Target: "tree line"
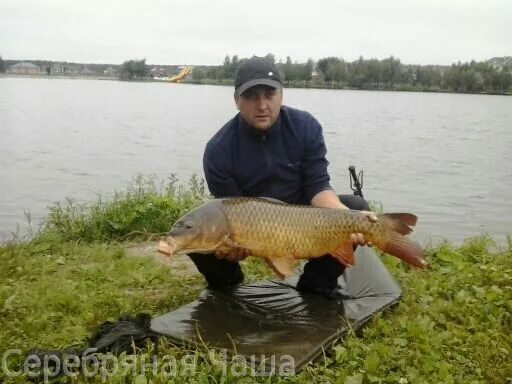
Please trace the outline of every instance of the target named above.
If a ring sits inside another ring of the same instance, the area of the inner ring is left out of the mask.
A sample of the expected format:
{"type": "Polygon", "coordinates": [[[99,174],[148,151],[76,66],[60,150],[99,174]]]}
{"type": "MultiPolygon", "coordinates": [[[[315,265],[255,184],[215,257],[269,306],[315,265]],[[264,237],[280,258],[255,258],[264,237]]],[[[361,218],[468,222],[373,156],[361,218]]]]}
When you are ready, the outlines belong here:
{"type": "MultiPolygon", "coordinates": [[[[267,54],[267,58],[275,63],[281,73],[286,85],[291,86],[313,86],[360,89],[447,91],[469,93],[487,92],[494,93],[505,93],[509,91],[512,85],[512,73],[511,68],[497,68],[485,62],[479,62],[473,61],[466,63],[459,62],[450,66],[420,65],[405,65],[399,59],[392,56],[381,60],[360,58],[354,61],[350,62],[338,57],[328,57],[320,59],[315,64],[311,58],[305,63],[299,63],[287,57],[285,62],[280,61],[276,63],[275,58],[272,54],[267,54]]],[[[220,81],[226,81],[233,80],[237,69],[244,60],[235,55],[231,57],[226,56],[222,65],[207,67],[196,66],[192,73],[192,80],[197,81],[213,80],[220,81]]]]}
{"type": "MultiPolygon", "coordinates": [[[[450,66],[420,65],[409,65],[401,63],[400,59],[391,56],[381,60],[360,58],[354,61],[350,62],[338,57],[326,57],[315,62],[311,59],[304,63],[293,61],[289,56],[283,63],[280,59],[277,63],[273,54],[266,54],[267,59],[276,64],[287,86],[343,88],[356,89],[443,91],[466,93],[505,93],[510,92],[512,84],[512,68],[497,68],[485,62],[479,62],[473,61],[465,63],[459,62],[450,66]]],[[[199,82],[212,82],[231,83],[234,79],[237,69],[244,60],[237,55],[231,56],[226,56],[222,65],[214,66],[195,66],[192,73],[192,81],[199,82]]],[[[125,61],[121,66],[119,72],[120,79],[128,80],[149,79],[150,75],[149,67],[143,59],[125,61]]]]}
{"type": "Polygon", "coordinates": [[[146,63],[146,59],[142,59],[140,60],[130,60],[123,62],[119,70],[119,75],[118,75],[121,80],[139,80],[148,78],[150,73],[148,65],[146,63]]]}

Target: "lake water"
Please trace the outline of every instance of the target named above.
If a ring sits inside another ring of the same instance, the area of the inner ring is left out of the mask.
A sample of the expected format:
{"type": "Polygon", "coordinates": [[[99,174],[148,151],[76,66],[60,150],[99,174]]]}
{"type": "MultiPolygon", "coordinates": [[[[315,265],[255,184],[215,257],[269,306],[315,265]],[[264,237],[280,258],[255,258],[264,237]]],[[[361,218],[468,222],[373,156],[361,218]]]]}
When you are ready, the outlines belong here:
{"type": "MultiPolygon", "coordinates": [[[[121,190],[138,174],[154,174],[163,179],[175,172],[184,182],[195,172],[202,176],[202,154],[206,141],[236,112],[230,87],[158,83],[134,83],[110,81],[18,78],[0,78],[0,237],[5,238],[18,229],[23,233],[26,221],[23,213],[29,210],[34,225],[44,217],[50,204],[71,197],[80,201],[95,200],[98,193],[108,195],[115,190],[121,190]]],[[[422,243],[444,239],[459,242],[467,237],[489,232],[501,244],[512,230],[512,97],[477,95],[326,90],[285,89],[284,104],[310,111],[323,124],[333,187],[340,193],[350,193],[347,167],[352,164],[364,171],[364,192],[366,199],[381,201],[386,211],[410,211],[420,216],[415,236],[422,243]]]]}

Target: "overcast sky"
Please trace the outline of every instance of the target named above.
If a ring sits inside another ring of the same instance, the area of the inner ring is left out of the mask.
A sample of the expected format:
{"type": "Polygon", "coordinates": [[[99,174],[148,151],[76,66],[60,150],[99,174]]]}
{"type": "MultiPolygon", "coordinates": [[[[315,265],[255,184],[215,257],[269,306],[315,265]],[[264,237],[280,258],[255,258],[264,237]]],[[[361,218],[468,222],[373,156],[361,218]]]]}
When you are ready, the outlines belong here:
{"type": "Polygon", "coordinates": [[[0,0],[0,55],[5,59],[42,59],[78,62],[119,64],[128,59],[143,58],[150,64],[221,64],[225,56],[237,54],[241,57],[271,53],[284,61],[287,56],[300,62],[335,55],[351,61],[362,55],[366,58],[382,58],[393,55],[408,64],[450,64],[457,61],[484,60],[496,56],[512,55],[512,0],[324,0],[304,1],[254,0],[185,0],[181,1],[147,0],[0,0]]]}

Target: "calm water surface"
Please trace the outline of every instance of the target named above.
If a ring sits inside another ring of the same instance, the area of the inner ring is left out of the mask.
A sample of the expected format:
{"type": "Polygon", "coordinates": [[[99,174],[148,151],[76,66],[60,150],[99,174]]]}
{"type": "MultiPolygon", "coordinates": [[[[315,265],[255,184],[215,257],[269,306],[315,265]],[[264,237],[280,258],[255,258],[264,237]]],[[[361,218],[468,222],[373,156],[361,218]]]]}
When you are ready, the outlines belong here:
{"type": "MultiPolygon", "coordinates": [[[[34,225],[44,217],[50,204],[68,197],[83,201],[96,199],[98,193],[108,195],[116,189],[121,190],[139,173],[156,175],[162,179],[174,172],[185,182],[194,171],[203,176],[201,162],[203,149],[209,137],[236,113],[230,87],[82,80],[11,78],[0,78],[0,238],[5,238],[18,229],[23,233],[26,221],[23,212],[30,211],[34,225]]],[[[487,232],[503,244],[507,234],[512,234],[512,97],[385,92],[285,89],[284,104],[311,111],[323,125],[333,186],[340,193],[349,193],[347,168],[351,163],[364,170],[364,192],[367,199],[381,201],[387,211],[411,211],[420,217],[415,237],[424,243],[445,238],[457,242],[467,237],[487,232]]]]}

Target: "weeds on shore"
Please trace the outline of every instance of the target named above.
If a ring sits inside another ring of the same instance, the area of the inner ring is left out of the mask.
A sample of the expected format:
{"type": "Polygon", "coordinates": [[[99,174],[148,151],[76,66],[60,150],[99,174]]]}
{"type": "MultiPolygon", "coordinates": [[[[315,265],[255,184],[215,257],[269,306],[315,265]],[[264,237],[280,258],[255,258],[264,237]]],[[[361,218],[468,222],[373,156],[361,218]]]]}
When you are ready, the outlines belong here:
{"type": "Polygon", "coordinates": [[[99,197],[97,201],[84,204],[77,204],[69,199],[62,203],[56,203],[49,207],[49,213],[38,236],[40,240],[76,241],[86,243],[120,241],[131,239],[149,239],[167,232],[171,226],[182,214],[204,201],[207,197],[203,180],[194,175],[189,179],[188,188],[178,184],[176,176],[172,175],[165,181],[159,181],[153,176],[138,176],[124,192],[115,192],[113,197],[106,201],[99,197]]]}

